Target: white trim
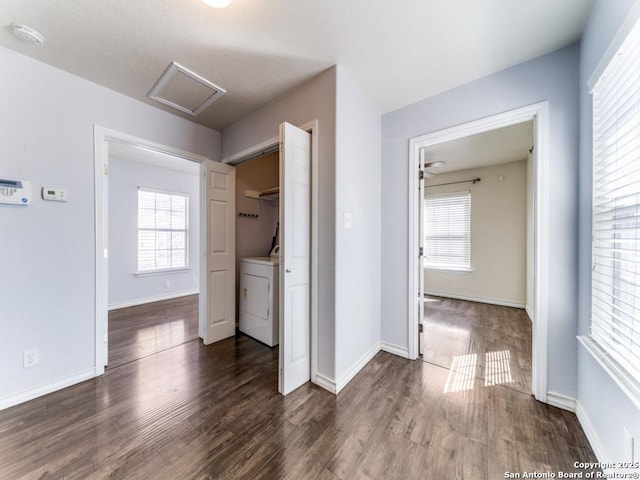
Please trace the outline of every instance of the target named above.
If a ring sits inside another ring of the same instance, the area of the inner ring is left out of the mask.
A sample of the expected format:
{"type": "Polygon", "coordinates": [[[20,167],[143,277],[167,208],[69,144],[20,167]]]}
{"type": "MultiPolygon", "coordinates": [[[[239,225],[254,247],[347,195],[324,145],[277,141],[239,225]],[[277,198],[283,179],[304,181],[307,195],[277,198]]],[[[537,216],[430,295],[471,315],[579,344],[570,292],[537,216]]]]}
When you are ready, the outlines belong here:
{"type": "Polygon", "coordinates": [[[319,180],[318,176],[319,168],[318,156],[319,142],[319,121],[316,119],[299,127],[311,133],[311,186],[312,190],[311,207],[311,302],[311,328],[310,332],[311,336],[311,364],[310,374],[312,379],[318,376],[318,360],[318,305],[319,251],[319,245],[318,238],[319,234],[318,219],[319,193],[319,180]]]}
{"type": "Polygon", "coordinates": [[[196,294],[199,294],[199,289],[195,289],[195,290],[155,296],[129,300],[123,302],[119,302],[109,305],[108,309],[109,311],[156,302],[173,299],[196,294]]]}
{"type": "Polygon", "coordinates": [[[552,406],[566,410],[575,413],[577,404],[577,402],[575,398],[560,394],[552,391],[547,391],[547,403],[552,406]]]}
{"type": "Polygon", "coordinates": [[[424,293],[427,295],[462,300],[475,302],[495,305],[516,308],[521,309],[525,309],[525,305],[521,303],[495,299],[462,295],[446,293],[446,292],[425,291],[424,293]]]}
{"type": "Polygon", "coordinates": [[[408,329],[408,358],[413,359],[417,358],[418,350],[417,324],[418,320],[419,279],[420,271],[418,259],[418,224],[419,181],[418,177],[420,154],[420,148],[531,120],[534,121],[534,196],[534,310],[536,314],[536,321],[533,326],[532,390],[536,399],[546,404],[547,398],[547,345],[548,267],[549,241],[546,223],[550,212],[548,193],[548,186],[550,182],[548,149],[549,137],[549,103],[545,101],[438,131],[415,137],[409,140],[409,233],[408,264],[409,268],[408,301],[409,308],[408,329]]]}
{"type": "Polygon", "coordinates": [[[587,87],[590,93],[591,93],[603,73],[633,28],[640,19],[640,2],[636,2],[630,9],[624,21],[609,44],[589,78],[587,82],[587,87]]]}
{"type": "Polygon", "coordinates": [[[578,336],[577,339],[617,385],[634,405],[635,407],[640,409],[640,386],[618,363],[589,336],[578,336]]]}
{"type": "Polygon", "coordinates": [[[525,310],[531,322],[533,323],[533,313],[529,305],[525,305],[525,310]]]}
{"type": "Polygon", "coordinates": [[[184,267],[169,268],[165,269],[159,269],[147,271],[137,271],[132,274],[137,277],[155,276],[167,274],[177,274],[186,272],[191,270],[191,267],[188,265],[184,267]]]}
{"type": "MultiPolygon", "coordinates": [[[[279,137],[276,136],[239,152],[222,159],[221,163],[233,165],[261,156],[272,151],[278,151],[273,148],[279,146],[280,141],[279,137]]],[[[301,129],[309,131],[309,128],[317,128],[318,121],[317,120],[305,124],[305,126],[299,126],[301,129]],[[311,125],[315,122],[315,126],[311,125]]]]}
{"type": "Polygon", "coordinates": [[[321,374],[317,373],[313,379],[312,377],[312,383],[313,383],[335,395],[337,393],[336,382],[332,379],[321,374]]]}
{"type": "Polygon", "coordinates": [[[608,454],[594,428],[582,404],[578,401],[576,405],[575,413],[594,453],[599,463],[612,463],[611,457],[608,454]]]}
{"type": "MultiPolygon", "coordinates": [[[[108,358],[107,340],[108,320],[108,175],[109,162],[108,142],[122,143],[154,152],[158,152],[200,163],[200,171],[203,171],[207,157],[192,153],[96,125],[94,125],[94,163],[95,213],[95,365],[96,375],[102,375],[108,358]]],[[[199,322],[201,326],[205,320],[206,304],[205,294],[200,297],[200,307],[199,322]]],[[[206,217],[204,213],[206,204],[201,193],[201,223],[200,228],[201,232],[206,232],[206,217]]],[[[200,287],[201,291],[206,291],[206,278],[205,269],[201,269],[200,287]]],[[[206,248],[206,243],[200,247],[206,248]]]]}
{"type": "Polygon", "coordinates": [[[448,272],[449,273],[473,273],[473,267],[463,267],[441,266],[437,266],[429,265],[425,263],[424,270],[427,271],[448,272]]]}
{"type": "Polygon", "coordinates": [[[381,344],[377,343],[368,351],[347,370],[344,375],[341,376],[336,383],[336,393],[338,393],[361,371],[375,356],[380,350],[380,345],[381,344]]]}
{"type": "Polygon", "coordinates": [[[97,369],[91,368],[57,381],[38,386],[4,398],[0,399],[0,410],[6,409],[11,407],[34,399],[91,379],[99,375],[97,369]]]}
{"type": "Polygon", "coordinates": [[[409,352],[407,348],[386,342],[381,342],[380,349],[385,352],[405,358],[409,359],[409,352]]]}

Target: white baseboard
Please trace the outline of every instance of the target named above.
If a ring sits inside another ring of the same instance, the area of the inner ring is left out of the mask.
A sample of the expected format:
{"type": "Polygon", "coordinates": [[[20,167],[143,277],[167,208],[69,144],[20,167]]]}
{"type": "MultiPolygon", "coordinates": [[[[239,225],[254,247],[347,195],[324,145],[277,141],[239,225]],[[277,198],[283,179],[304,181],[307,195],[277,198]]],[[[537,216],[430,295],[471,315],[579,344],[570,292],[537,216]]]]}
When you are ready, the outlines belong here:
{"type": "Polygon", "coordinates": [[[567,396],[555,392],[547,391],[547,403],[552,406],[566,410],[572,412],[576,413],[576,408],[577,402],[574,398],[567,396]]]}
{"type": "Polygon", "coordinates": [[[525,305],[525,310],[531,322],[532,324],[533,322],[533,313],[529,305],[525,305]]]}
{"type": "Polygon", "coordinates": [[[385,352],[389,353],[409,359],[409,353],[408,348],[396,345],[386,342],[381,342],[381,350],[385,352]]]}
{"type": "Polygon", "coordinates": [[[461,300],[471,301],[476,302],[496,305],[517,308],[521,309],[525,309],[525,304],[521,303],[514,302],[502,300],[470,296],[446,293],[441,292],[425,291],[424,293],[428,295],[461,300]]]}
{"type": "Polygon", "coordinates": [[[160,301],[173,299],[196,294],[199,294],[199,289],[195,289],[195,290],[156,296],[130,300],[122,302],[115,303],[108,306],[108,310],[110,311],[123,308],[146,304],[160,301]]]}
{"type": "Polygon", "coordinates": [[[336,393],[338,393],[354,378],[375,355],[380,351],[380,345],[381,344],[377,343],[368,351],[359,359],[340,377],[336,383],[336,393]]]}
{"type": "Polygon", "coordinates": [[[577,403],[575,411],[577,417],[589,442],[596,457],[600,463],[605,464],[612,463],[611,458],[604,448],[592,424],[580,402],[575,402],[577,403]]]}
{"type": "Polygon", "coordinates": [[[54,392],[62,389],[96,377],[97,375],[95,367],[78,373],[72,376],[47,384],[38,386],[4,398],[0,399],[0,410],[2,410],[54,392]]]}
{"type": "Polygon", "coordinates": [[[329,378],[321,374],[316,374],[315,378],[312,379],[312,383],[313,383],[330,392],[330,393],[337,394],[336,384],[335,380],[329,378]]]}

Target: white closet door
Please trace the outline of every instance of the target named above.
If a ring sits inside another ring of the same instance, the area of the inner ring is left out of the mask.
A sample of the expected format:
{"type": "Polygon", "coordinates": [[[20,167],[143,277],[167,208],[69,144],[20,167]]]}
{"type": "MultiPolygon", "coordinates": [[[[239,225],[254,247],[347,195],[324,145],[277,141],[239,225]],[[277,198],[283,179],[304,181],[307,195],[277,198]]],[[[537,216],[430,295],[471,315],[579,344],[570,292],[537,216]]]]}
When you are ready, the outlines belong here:
{"type": "Polygon", "coordinates": [[[279,392],[285,395],[310,380],[310,344],[311,240],[311,134],[285,122],[280,125],[280,248],[280,308],[279,392]]]}

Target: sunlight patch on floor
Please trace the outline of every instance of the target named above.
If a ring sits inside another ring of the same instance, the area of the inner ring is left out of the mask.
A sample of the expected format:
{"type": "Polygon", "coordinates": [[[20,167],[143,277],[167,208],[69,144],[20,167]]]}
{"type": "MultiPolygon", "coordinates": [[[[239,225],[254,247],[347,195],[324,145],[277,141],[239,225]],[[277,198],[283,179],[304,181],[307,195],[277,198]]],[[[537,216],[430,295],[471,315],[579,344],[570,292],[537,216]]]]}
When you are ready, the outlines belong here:
{"type": "Polygon", "coordinates": [[[462,391],[473,390],[475,375],[477,364],[477,354],[471,354],[469,355],[464,355],[454,356],[453,360],[445,386],[444,393],[458,392],[462,391]]]}
{"type": "Polygon", "coordinates": [[[504,351],[487,352],[485,358],[485,386],[491,386],[511,383],[514,381],[511,373],[510,360],[510,350],[502,350],[504,351]]]}

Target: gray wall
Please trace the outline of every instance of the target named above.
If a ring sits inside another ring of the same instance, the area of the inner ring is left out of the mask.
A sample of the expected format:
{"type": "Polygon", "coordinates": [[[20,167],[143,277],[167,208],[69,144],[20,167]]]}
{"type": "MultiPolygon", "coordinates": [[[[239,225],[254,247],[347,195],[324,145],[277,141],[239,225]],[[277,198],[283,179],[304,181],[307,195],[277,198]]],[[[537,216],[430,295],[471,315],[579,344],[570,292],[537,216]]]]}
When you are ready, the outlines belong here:
{"type": "Polygon", "coordinates": [[[381,115],[379,110],[365,95],[342,68],[338,67],[337,74],[336,155],[336,309],[336,379],[339,390],[380,348],[380,306],[381,272],[380,266],[381,252],[380,234],[381,224],[381,154],[380,149],[381,115]],[[351,229],[344,229],[343,218],[344,212],[351,212],[353,221],[351,229]]]}
{"type": "Polygon", "coordinates": [[[223,158],[244,150],[278,135],[278,125],[284,121],[297,125],[319,119],[318,143],[318,204],[319,259],[318,374],[328,381],[336,384],[338,389],[355,374],[365,361],[380,348],[380,227],[380,112],[340,67],[333,67],[300,88],[262,108],[223,131],[223,158]],[[353,213],[353,229],[345,230],[341,224],[344,210],[353,213]]]}
{"type": "MultiPolygon", "coordinates": [[[[199,288],[200,262],[200,231],[199,226],[200,220],[199,175],[127,161],[110,158],[109,167],[109,308],[128,306],[181,295],[197,293],[199,288]],[[139,276],[135,275],[138,258],[137,253],[138,237],[137,220],[138,190],[139,186],[173,192],[186,193],[189,197],[189,233],[188,260],[189,270],[139,276]],[[165,287],[165,282],[169,282],[169,287],[165,287]]],[[[175,159],[176,162],[185,162],[194,163],[183,159],[175,159]]]]}
{"type": "Polygon", "coordinates": [[[319,235],[318,244],[319,278],[318,295],[319,307],[318,330],[318,372],[333,380],[335,372],[335,268],[335,198],[336,68],[333,67],[292,92],[278,99],[223,130],[222,135],[222,159],[278,136],[279,124],[285,121],[295,125],[301,125],[316,119],[319,121],[318,144],[318,168],[319,202],[318,209],[319,235]]]}
{"type": "Polygon", "coordinates": [[[578,101],[578,70],[579,50],[577,45],[557,51],[427,99],[383,116],[382,129],[382,342],[407,349],[408,273],[408,140],[413,137],[547,100],[549,104],[550,131],[549,159],[552,173],[548,184],[552,217],[545,220],[551,248],[546,266],[548,270],[550,299],[548,322],[548,390],[571,397],[576,395],[577,351],[575,337],[577,321],[576,306],[577,278],[577,215],[578,101]]]}
{"type": "Polygon", "coordinates": [[[219,159],[219,133],[121,95],[0,46],[0,68],[1,74],[0,102],[5,113],[0,116],[0,174],[30,180],[34,188],[33,205],[21,208],[1,206],[0,263],[8,274],[0,276],[0,408],[89,374],[94,370],[95,288],[94,141],[93,126],[99,125],[214,159],[219,159]],[[69,188],[68,203],[45,202],[39,199],[39,190],[43,185],[69,188]],[[31,368],[23,369],[23,350],[39,349],[40,364],[31,368]]]}
{"type": "MultiPolygon", "coordinates": [[[[591,245],[592,119],[592,105],[587,86],[588,80],[631,8],[638,5],[637,1],[630,0],[598,1],[583,36],[580,63],[580,156],[579,263],[578,334],[585,335],[589,334],[591,311],[591,245]]],[[[623,455],[623,428],[627,428],[636,440],[635,460],[638,461],[640,454],[640,398],[634,403],[620,388],[586,349],[581,344],[578,351],[578,412],[599,455],[601,461],[616,460],[627,460],[623,455]]]]}

